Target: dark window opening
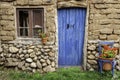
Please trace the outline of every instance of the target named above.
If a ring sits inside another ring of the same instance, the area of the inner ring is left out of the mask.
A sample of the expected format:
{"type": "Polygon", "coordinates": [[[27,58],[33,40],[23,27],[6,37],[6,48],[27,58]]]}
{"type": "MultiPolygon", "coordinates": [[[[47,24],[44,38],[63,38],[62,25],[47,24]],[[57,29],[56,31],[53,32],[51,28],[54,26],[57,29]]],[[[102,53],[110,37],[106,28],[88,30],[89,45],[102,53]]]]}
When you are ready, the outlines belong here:
{"type": "Polygon", "coordinates": [[[19,25],[20,31],[20,36],[25,36],[23,37],[28,36],[28,27],[29,23],[28,18],[28,11],[19,11],[19,21],[20,27],[19,25]]]}

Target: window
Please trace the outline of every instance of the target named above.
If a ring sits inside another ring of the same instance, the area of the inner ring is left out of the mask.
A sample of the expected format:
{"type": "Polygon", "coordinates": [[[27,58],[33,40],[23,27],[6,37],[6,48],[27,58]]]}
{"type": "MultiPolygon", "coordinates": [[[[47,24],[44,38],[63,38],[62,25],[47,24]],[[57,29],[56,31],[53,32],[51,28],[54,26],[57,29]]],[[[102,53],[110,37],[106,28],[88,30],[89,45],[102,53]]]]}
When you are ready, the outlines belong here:
{"type": "Polygon", "coordinates": [[[30,38],[34,37],[37,38],[38,36],[38,31],[39,29],[42,33],[44,29],[44,18],[43,20],[44,16],[44,10],[42,9],[23,9],[19,8],[18,10],[17,8],[17,31],[18,37],[22,37],[26,38],[24,37],[30,38]]]}

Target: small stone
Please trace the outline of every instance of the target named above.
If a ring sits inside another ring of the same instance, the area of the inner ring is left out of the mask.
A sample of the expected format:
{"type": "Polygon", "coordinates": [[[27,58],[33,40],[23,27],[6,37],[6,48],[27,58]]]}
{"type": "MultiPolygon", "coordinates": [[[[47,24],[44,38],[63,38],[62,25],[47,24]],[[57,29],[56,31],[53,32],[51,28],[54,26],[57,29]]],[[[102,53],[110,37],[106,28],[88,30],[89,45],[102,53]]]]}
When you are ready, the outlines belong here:
{"type": "Polygon", "coordinates": [[[55,67],[55,62],[52,62],[51,66],[54,67],[55,67]]]}
{"type": "Polygon", "coordinates": [[[48,60],[48,56],[44,56],[45,61],[47,58],[48,60]]]}
{"type": "Polygon", "coordinates": [[[117,63],[119,67],[120,65],[120,60],[117,60],[117,63]]]}
{"type": "Polygon", "coordinates": [[[33,68],[36,68],[37,67],[36,63],[33,62],[29,65],[33,68]]]}
{"type": "Polygon", "coordinates": [[[31,67],[27,67],[26,70],[31,71],[32,71],[32,68],[31,67]]]}
{"type": "Polygon", "coordinates": [[[120,71],[120,66],[116,66],[116,69],[120,71]]]}
{"type": "Polygon", "coordinates": [[[38,48],[42,48],[42,46],[41,45],[37,45],[38,48]]]}
{"type": "Polygon", "coordinates": [[[93,52],[90,51],[88,51],[87,54],[89,55],[93,52]]]}
{"type": "Polygon", "coordinates": [[[36,54],[38,57],[41,53],[42,52],[37,52],[36,54]]]}
{"type": "Polygon", "coordinates": [[[25,58],[29,58],[29,54],[27,54],[26,53],[25,58]]]}
{"type": "Polygon", "coordinates": [[[0,54],[3,50],[0,46],[0,54]]]}
{"type": "Polygon", "coordinates": [[[92,51],[93,56],[94,55],[98,53],[96,51],[92,51]]]}
{"type": "Polygon", "coordinates": [[[4,57],[4,53],[2,53],[1,55],[0,53],[0,57],[4,57]]]}
{"type": "Polygon", "coordinates": [[[30,63],[33,61],[31,58],[27,58],[26,61],[30,63]]]}
{"type": "Polygon", "coordinates": [[[48,54],[50,57],[54,57],[55,55],[55,53],[49,52],[48,54]]]}
{"type": "Polygon", "coordinates": [[[100,40],[106,40],[107,36],[108,35],[99,35],[100,40]]]}
{"type": "Polygon", "coordinates": [[[116,55],[116,59],[120,59],[120,55],[116,55]]]}
{"type": "Polygon", "coordinates": [[[55,57],[49,57],[50,60],[53,61],[55,60],[55,57]]]}
{"type": "Polygon", "coordinates": [[[22,54],[21,53],[20,58],[23,58],[24,56],[24,54],[22,54]]]}
{"type": "Polygon", "coordinates": [[[30,57],[34,58],[32,57],[36,57],[35,53],[31,53],[30,56],[30,57]]]}
{"type": "Polygon", "coordinates": [[[97,64],[97,61],[95,60],[88,60],[88,63],[91,64],[97,64]]]}
{"type": "Polygon", "coordinates": [[[33,62],[34,60],[36,62],[38,58],[37,56],[33,58],[33,62]]]}
{"type": "Polygon", "coordinates": [[[23,50],[23,53],[26,54],[27,54],[27,50],[23,50]]]}
{"type": "Polygon", "coordinates": [[[119,43],[118,45],[117,43],[112,46],[118,48],[119,48],[119,43]]]}
{"type": "Polygon", "coordinates": [[[45,49],[45,52],[49,52],[51,50],[49,49],[45,49]]]}
{"type": "Polygon", "coordinates": [[[90,64],[87,63],[87,69],[90,69],[91,68],[90,64]]]}
{"type": "Polygon", "coordinates": [[[44,52],[44,49],[41,49],[41,52],[44,52]]]}
{"type": "Polygon", "coordinates": [[[48,53],[45,52],[44,55],[46,56],[48,53]]]}
{"type": "Polygon", "coordinates": [[[19,49],[18,49],[15,47],[10,47],[9,50],[11,53],[17,53],[19,49]]]}
{"type": "Polygon", "coordinates": [[[44,67],[48,65],[45,63],[42,64],[43,68],[44,67]]]}
{"type": "Polygon", "coordinates": [[[22,48],[20,48],[18,53],[22,54],[21,53],[23,52],[22,48]]]}
{"type": "Polygon", "coordinates": [[[14,62],[17,62],[19,60],[15,58],[12,58],[13,63],[14,62]]]}
{"type": "Polygon", "coordinates": [[[53,68],[50,66],[46,66],[46,67],[42,69],[46,72],[51,72],[55,71],[55,68],[53,68]]]}
{"type": "Polygon", "coordinates": [[[50,47],[49,46],[45,46],[42,48],[46,49],[50,47]]]}
{"type": "Polygon", "coordinates": [[[88,50],[95,50],[96,48],[96,46],[92,45],[88,47],[88,50]]]}
{"type": "Polygon", "coordinates": [[[41,59],[40,62],[42,62],[42,63],[46,61],[43,59],[41,59]]]}
{"type": "Polygon", "coordinates": [[[22,66],[22,70],[24,71],[26,69],[25,66],[22,66]]]}
{"type": "Polygon", "coordinates": [[[14,67],[18,65],[18,62],[12,62],[10,61],[6,63],[5,66],[10,67],[14,67]]]}
{"type": "Polygon", "coordinates": [[[35,73],[36,71],[36,69],[33,69],[32,72],[35,73]]]}
{"type": "Polygon", "coordinates": [[[25,63],[25,67],[29,67],[31,65],[29,63],[25,63]]]}
{"type": "Polygon", "coordinates": [[[39,61],[41,58],[41,56],[38,56],[39,61]]]}
{"type": "Polygon", "coordinates": [[[34,47],[36,46],[32,46],[28,48],[33,49],[36,48],[34,47]]]}
{"type": "Polygon", "coordinates": [[[17,44],[16,47],[18,48],[22,47],[22,44],[17,44]]]}
{"type": "Polygon", "coordinates": [[[49,59],[47,59],[46,63],[47,61],[47,64],[50,64],[51,63],[49,59]]]}
{"type": "Polygon", "coordinates": [[[89,71],[94,71],[94,69],[92,68],[90,68],[89,71]]]}
{"type": "Polygon", "coordinates": [[[18,67],[18,68],[22,68],[22,67],[25,63],[25,61],[21,62],[19,62],[18,67]]]}
{"type": "Polygon", "coordinates": [[[90,56],[89,54],[88,59],[95,59],[95,56],[91,55],[90,56]]]}
{"type": "Polygon", "coordinates": [[[30,49],[29,48],[28,53],[32,53],[33,51],[34,50],[30,49]]]}
{"type": "Polygon", "coordinates": [[[39,69],[43,68],[42,67],[41,63],[40,63],[38,60],[36,64],[39,69]]]}

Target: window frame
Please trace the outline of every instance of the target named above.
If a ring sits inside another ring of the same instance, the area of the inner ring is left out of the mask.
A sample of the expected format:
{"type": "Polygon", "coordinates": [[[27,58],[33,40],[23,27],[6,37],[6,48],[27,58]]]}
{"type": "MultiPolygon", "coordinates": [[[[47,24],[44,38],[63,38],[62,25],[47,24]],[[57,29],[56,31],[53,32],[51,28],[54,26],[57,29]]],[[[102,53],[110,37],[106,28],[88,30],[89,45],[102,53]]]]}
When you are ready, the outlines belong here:
{"type": "MultiPolygon", "coordinates": [[[[38,10],[41,11],[41,15],[43,15],[39,17],[41,17],[42,31],[43,33],[44,31],[44,8],[16,8],[16,20],[17,24],[16,22],[17,26],[16,24],[17,28],[17,36],[20,38],[36,38],[34,34],[34,28],[35,28],[33,24],[34,24],[34,17],[33,13],[34,15],[34,10],[38,10]],[[19,11],[28,11],[28,18],[29,22],[28,27],[28,36],[21,36],[20,33],[20,23],[19,19],[20,15],[19,17],[19,11]]],[[[39,27],[38,29],[40,29],[39,27]]],[[[38,39],[38,36],[37,37],[38,39]]]]}

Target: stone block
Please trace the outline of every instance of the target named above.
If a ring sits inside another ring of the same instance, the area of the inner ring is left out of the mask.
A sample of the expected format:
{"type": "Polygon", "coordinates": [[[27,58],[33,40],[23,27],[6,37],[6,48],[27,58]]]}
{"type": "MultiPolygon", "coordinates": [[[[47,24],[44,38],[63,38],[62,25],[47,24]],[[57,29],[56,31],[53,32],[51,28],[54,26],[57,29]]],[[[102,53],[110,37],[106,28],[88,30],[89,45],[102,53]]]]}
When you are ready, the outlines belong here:
{"type": "Polygon", "coordinates": [[[2,0],[0,1],[7,2],[11,2],[16,0],[2,0]]]}
{"type": "Polygon", "coordinates": [[[120,30],[114,30],[114,34],[120,34],[120,30]]]}
{"type": "Polygon", "coordinates": [[[107,17],[111,19],[119,19],[120,18],[120,14],[115,13],[113,14],[108,14],[107,17]]]}
{"type": "Polygon", "coordinates": [[[120,5],[118,4],[112,5],[112,3],[110,7],[118,9],[120,8],[120,5]]]}
{"type": "Polygon", "coordinates": [[[91,0],[92,3],[104,3],[106,1],[102,0],[91,0]]]}
{"type": "Polygon", "coordinates": [[[90,55],[89,54],[88,59],[95,59],[95,56],[94,55],[90,55]]]}
{"type": "Polygon", "coordinates": [[[95,60],[87,60],[89,64],[97,64],[97,61],[95,60]]]}
{"type": "MultiPolygon", "coordinates": [[[[13,26],[7,26],[3,27],[3,30],[6,31],[11,31],[15,30],[15,27],[13,26]]],[[[15,33],[15,32],[14,31],[14,33],[15,33]]]]}
{"type": "Polygon", "coordinates": [[[15,47],[10,47],[9,50],[11,53],[17,53],[19,49],[15,47]]]}
{"type": "Polygon", "coordinates": [[[14,37],[12,36],[1,36],[1,40],[4,41],[9,41],[14,40],[14,37]]]}
{"type": "Polygon", "coordinates": [[[14,22],[15,21],[5,20],[1,20],[0,23],[1,25],[8,26],[13,26],[14,22]]]}
{"type": "Polygon", "coordinates": [[[29,5],[39,5],[43,3],[43,0],[27,0],[29,1],[29,5]]]}
{"type": "Polygon", "coordinates": [[[114,29],[106,28],[105,29],[101,29],[100,32],[102,34],[112,34],[113,30],[114,29]]]}
{"type": "Polygon", "coordinates": [[[105,4],[95,4],[95,8],[102,9],[110,8],[105,4]]]}
{"type": "Polygon", "coordinates": [[[0,17],[4,20],[14,20],[14,16],[12,15],[3,15],[0,17]]]}
{"type": "Polygon", "coordinates": [[[92,3],[104,3],[102,4],[110,3],[108,4],[113,3],[111,4],[115,3],[113,4],[118,3],[120,3],[118,0],[92,0],[92,3]]]}
{"type": "Polygon", "coordinates": [[[89,40],[94,40],[98,39],[98,36],[93,35],[91,35],[89,36],[88,37],[89,40]]]}
{"type": "Polygon", "coordinates": [[[2,8],[6,9],[10,9],[13,8],[13,4],[11,3],[3,2],[5,3],[2,3],[0,8],[4,9],[2,8]]]}
{"type": "Polygon", "coordinates": [[[88,47],[88,50],[95,50],[96,48],[96,46],[92,45],[88,47]]]}
{"type": "MultiPolygon", "coordinates": [[[[117,48],[119,48],[120,46],[118,43],[115,43],[113,46],[117,48]]],[[[116,58],[118,56],[117,54],[116,58]]],[[[120,58],[120,57],[119,56],[119,58],[120,58]]]]}
{"type": "Polygon", "coordinates": [[[101,13],[106,14],[110,14],[114,12],[115,13],[120,13],[120,10],[119,9],[109,8],[107,9],[103,9],[102,8],[101,13]]]}
{"type": "Polygon", "coordinates": [[[106,39],[111,40],[116,40],[120,37],[117,35],[110,35],[106,37],[108,38],[106,39]]]}
{"type": "Polygon", "coordinates": [[[6,36],[8,32],[9,31],[1,31],[0,34],[2,36],[6,36]]]}
{"type": "Polygon", "coordinates": [[[14,2],[14,5],[28,5],[29,4],[29,0],[16,0],[16,2],[14,2]]]}
{"type": "Polygon", "coordinates": [[[90,19],[98,19],[96,20],[101,19],[107,18],[105,17],[107,16],[99,13],[97,13],[95,14],[90,14],[90,19]]]}
{"type": "Polygon", "coordinates": [[[7,31],[7,36],[15,36],[15,31],[7,31]]]}
{"type": "Polygon", "coordinates": [[[107,39],[107,35],[99,35],[99,39],[102,40],[106,40],[107,39]]]}

